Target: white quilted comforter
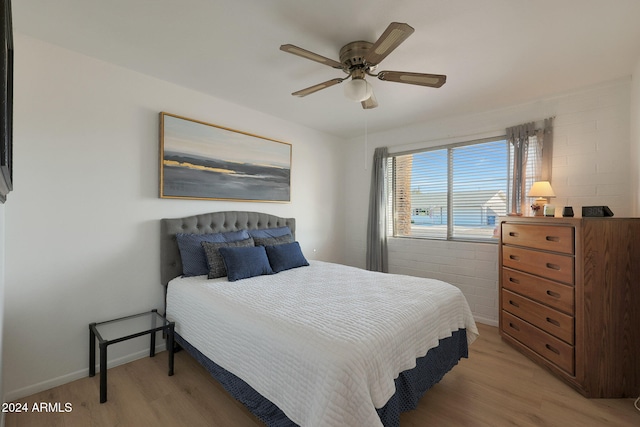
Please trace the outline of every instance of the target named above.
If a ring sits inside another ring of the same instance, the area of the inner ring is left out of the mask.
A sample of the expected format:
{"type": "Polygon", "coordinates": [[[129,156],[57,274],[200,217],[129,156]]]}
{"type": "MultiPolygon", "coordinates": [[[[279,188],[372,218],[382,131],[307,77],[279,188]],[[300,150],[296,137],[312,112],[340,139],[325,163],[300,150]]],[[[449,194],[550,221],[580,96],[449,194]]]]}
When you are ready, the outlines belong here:
{"type": "Polygon", "coordinates": [[[217,364],[244,380],[263,396],[273,402],[293,421],[302,426],[341,427],[382,426],[375,409],[382,407],[395,392],[394,380],[402,371],[415,367],[416,359],[438,344],[439,339],[451,336],[451,332],[466,327],[469,345],[477,336],[477,329],[466,300],[458,288],[437,280],[372,272],[336,264],[312,261],[310,266],[229,283],[226,278],[207,280],[205,276],[173,279],[168,286],[167,316],[176,322],[176,332],[217,364]]]}

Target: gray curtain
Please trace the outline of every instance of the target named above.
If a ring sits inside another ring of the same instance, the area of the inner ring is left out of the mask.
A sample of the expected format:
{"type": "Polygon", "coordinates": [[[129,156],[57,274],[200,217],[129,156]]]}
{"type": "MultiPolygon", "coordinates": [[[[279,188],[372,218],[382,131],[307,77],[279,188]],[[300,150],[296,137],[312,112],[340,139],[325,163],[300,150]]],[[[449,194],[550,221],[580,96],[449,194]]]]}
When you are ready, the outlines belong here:
{"type": "Polygon", "coordinates": [[[551,181],[553,136],[553,118],[544,119],[544,129],[537,129],[534,122],[523,124],[506,129],[507,140],[513,145],[513,156],[511,190],[511,214],[526,214],[526,199],[528,191],[533,182],[541,180],[551,181]]]}
{"type": "Polygon", "coordinates": [[[511,206],[511,214],[522,214],[524,211],[524,203],[526,195],[525,186],[526,186],[525,177],[528,156],[529,138],[536,135],[535,123],[531,122],[508,128],[506,130],[507,139],[513,146],[512,183],[511,206]]]}
{"type": "Polygon", "coordinates": [[[378,147],[374,153],[371,184],[369,202],[369,209],[367,233],[367,250],[366,269],[374,271],[388,272],[387,245],[387,215],[386,211],[387,201],[387,192],[386,183],[388,151],[387,147],[378,147]]]}
{"type": "Polygon", "coordinates": [[[542,155],[541,176],[541,180],[552,181],[552,162],[553,140],[553,117],[544,120],[544,128],[542,131],[543,134],[542,139],[542,155]]]}

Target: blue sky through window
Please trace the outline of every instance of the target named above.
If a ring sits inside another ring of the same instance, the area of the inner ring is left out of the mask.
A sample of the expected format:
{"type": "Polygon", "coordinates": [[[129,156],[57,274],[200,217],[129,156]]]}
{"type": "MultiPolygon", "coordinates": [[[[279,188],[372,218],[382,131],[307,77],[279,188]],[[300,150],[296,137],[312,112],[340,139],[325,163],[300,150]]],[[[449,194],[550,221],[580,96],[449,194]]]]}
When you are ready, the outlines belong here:
{"type": "Polygon", "coordinates": [[[452,237],[460,237],[481,238],[490,237],[497,216],[505,215],[507,206],[509,148],[505,139],[476,142],[472,144],[446,147],[412,154],[411,175],[411,186],[412,234],[419,233],[424,237],[445,238],[449,210],[453,223],[452,237]],[[451,156],[451,189],[448,184],[449,166],[449,156],[451,156]]]}
{"type": "MultiPolygon", "coordinates": [[[[454,148],[453,167],[454,173],[453,191],[468,191],[494,189],[500,189],[504,187],[508,171],[508,154],[506,141],[500,140],[481,144],[469,145],[454,148]],[[456,171],[472,170],[476,179],[456,180],[456,171]]],[[[447,181],[448,154],[446,149],[438,149],[413,154],[412,190],[418,190],[422,193],[446,191],[447,181]]]]}

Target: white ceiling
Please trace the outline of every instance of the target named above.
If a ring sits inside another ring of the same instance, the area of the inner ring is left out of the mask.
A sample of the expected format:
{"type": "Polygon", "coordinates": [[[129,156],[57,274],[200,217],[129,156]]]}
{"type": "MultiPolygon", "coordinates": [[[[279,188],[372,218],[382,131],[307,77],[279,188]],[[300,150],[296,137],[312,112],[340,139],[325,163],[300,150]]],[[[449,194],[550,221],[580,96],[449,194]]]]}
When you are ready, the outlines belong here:
{"type": "Polygon", "coordinates": [[[451,115],[490,110],[630,75],[640,56],[640,0],[237,0],[13,0],[13,32],[31,36],[60,46],[313,128],[346,138],[361,134],[366,123],[369,133],[451,115]],[[409,23],[416,32],[382,62],[378,69],[447,74],[447,84],[437,89],[370,79],[380,107],[366,111],[344,97],[340,84],[300,99],[290,93],[344,74],[340,71],[278,50],[281,44],[290,43],[336,60],[341,46],[356,39],[374,42],[392,21],[409,23]]]}

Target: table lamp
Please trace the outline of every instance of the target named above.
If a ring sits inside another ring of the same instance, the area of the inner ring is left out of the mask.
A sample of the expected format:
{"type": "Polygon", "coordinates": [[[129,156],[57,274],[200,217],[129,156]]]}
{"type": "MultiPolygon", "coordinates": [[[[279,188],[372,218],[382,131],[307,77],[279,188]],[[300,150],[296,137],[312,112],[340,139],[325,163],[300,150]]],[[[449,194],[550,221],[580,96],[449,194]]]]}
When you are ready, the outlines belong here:
{"type": "Polygon", "coordinates": [[[531,206],[534,211],[535,216],[543,216],[543,208],[548,202],[548,198],[555,197],[555,194],[549,182],[550,181],[538,181],[534,182],[528,193],[528,197],[536,197],[535,202],[531,206]]]}

